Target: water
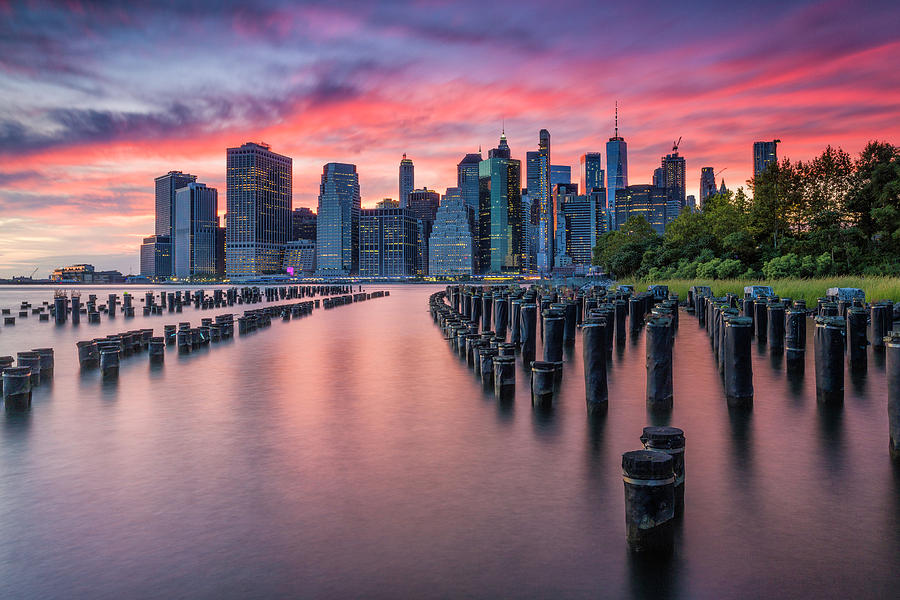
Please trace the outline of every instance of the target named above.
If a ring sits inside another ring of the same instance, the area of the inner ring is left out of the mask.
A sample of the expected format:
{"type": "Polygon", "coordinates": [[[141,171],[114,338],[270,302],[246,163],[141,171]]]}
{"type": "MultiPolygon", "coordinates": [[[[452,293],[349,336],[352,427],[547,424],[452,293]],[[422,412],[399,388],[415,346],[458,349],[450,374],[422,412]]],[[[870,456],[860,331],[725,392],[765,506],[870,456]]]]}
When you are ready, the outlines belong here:
{"type": "MultiPolygon", "coordinates": [[[[113,320],[60,327],[30,318],[0,330],[0,355],[47,345],[56,348],[56,379],[35,390],[32,409],[26,414],[0,414],[0,598],[449,598],[626,598],[895,597],[900,581],[900,473],[888,460],[884,358],[870,351],[868,376],[854,381],[847,373],[844,409],[825,411],[816,404],[811,351],[803,379],[793,381],[763,348],[754,351],[755,404],[750,414],[728,411],[707,338],[692,317],[683,312],[675,349],[675,407],[668,422],[686,431],[686,507],[674,558],[666,562],[633,560],[625,548],[621,452],[638,448],[642,426],[659,423],[645,409],[643,337],[631,339],[611,357],[609,415],[593,426],[586,421],[580,341],[567,357],[563,386],[550,416],[532,412],[526,374],[520,365],[515,403],[502,408],[451,350],[427,312],[427,298],[438,286],[370,286],[391,291],[391,296],[315,313],[181,357],[169,347],[164,367],[151,369],[146,353],[124,359],[117,383],[102,383],[96,371],[79,375],[74,341],[126,330],[191,320],[227,311],[186,309],[182,315],[113,320]]],[[[52,289],[0,288],[0,307],[51,300],[52,289]]]]}

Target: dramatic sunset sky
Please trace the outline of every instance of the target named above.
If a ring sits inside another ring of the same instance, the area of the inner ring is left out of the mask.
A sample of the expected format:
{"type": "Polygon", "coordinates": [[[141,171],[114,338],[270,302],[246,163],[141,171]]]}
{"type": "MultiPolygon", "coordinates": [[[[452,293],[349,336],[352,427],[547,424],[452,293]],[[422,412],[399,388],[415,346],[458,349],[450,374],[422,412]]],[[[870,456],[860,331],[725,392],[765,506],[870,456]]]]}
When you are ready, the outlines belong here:
{"type": "Polygon", "coordinates": [[[153,177],[174,169],[190,172],[219,190],[219,213],[225,213],[225,147],[261,140],[293,158],[293,203],[315,208],[322,165],[332,160],[358,164],[364,206],[397,194],[397,165],[404,151],[415,161],[416,185],[441,190],[455,184],[455,166],[464,153],[496,146],[503,118],[514,158],[536,148],[539,128],[552,132],[552,163],[576,166],[583,151],[602,151],[612,133],[614,100],[620,103],[620,132],[629,143],[629,182],[649,184],[652,170],[680,135],[688,172],[688,193],[697,195],[700,167],[715,166],[733,189],[750,177],[752,141],[780,138],[779,155],[805,159],[832,143],[856,155],[871,138],[900,143],[900,7],[895,0],[879,2],[597,2],[475,1],[272,3],[253,7],[253,2],[142,2],[140,8],[74,1],[54,3],[0,1],[0,277],[32,272],[45,277],[54,266],[90,261],[98,268],[137,272],[140,238],[154,232],[153,177]]]}

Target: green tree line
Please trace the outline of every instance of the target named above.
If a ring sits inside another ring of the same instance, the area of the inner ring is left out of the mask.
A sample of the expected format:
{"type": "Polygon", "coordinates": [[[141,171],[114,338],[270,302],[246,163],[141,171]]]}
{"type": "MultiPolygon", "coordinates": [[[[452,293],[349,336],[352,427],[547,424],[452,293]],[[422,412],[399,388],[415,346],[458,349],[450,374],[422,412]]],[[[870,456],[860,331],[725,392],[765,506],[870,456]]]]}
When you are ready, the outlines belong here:
{"type": "Polygon", "coordinates": [[[657,235],[643,217],[632,217],[619,229],[599,236],[593,262],[618,277],[636,277],[657,280],[673,278],[772,278],[850,275],[900,275],[900,148],[884,142],[870,142],[855,160],[840,148],[827,147],[820,155],[807,162],[785,160],[770,165],[762,174],[747,182],[754,194],[750,198],[743,189],[710,196],[701,212],[684,212],[666,226],[665,235],[657,235]]]}

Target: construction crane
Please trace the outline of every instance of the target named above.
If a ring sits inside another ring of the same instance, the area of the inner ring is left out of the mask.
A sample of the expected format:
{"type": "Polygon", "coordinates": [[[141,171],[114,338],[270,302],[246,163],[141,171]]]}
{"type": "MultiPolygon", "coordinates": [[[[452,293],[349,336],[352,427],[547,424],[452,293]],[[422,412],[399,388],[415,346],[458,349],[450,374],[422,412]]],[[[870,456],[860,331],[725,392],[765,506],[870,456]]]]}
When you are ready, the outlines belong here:
{"type": "Polygon", "coordinates": [[[34,269],[29,277],[29,279],[33,279],[34,276],[37,271],[38,271],[39,267],[35,267],[35,269],[34,269]]]}
{"type": "Polygon", "coordinates": [[[713,177],[717,177],[725,170],[727,170],[727,167],[726,167],[722,169],[721,169],[713,175],[715,176],[713,177]]]}
{"type": "Polygon", "coordinates": [[[682,139],[681,135],[677,141],[673,142],[673,146],[672,151],[676,153],[677,153],[680,144],[682,139]]]}

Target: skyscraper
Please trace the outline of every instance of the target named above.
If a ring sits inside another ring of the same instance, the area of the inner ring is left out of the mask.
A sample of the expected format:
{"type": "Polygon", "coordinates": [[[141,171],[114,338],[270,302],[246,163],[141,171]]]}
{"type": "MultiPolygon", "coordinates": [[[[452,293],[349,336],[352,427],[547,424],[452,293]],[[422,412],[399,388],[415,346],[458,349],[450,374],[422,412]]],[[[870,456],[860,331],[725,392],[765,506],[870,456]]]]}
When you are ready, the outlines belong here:
{"type": "Polygon", "coordinates": [[[239,147],[227,148],[226,199],[228,217],[226,224],[226,273],[230,278],[280,272],[282,268],[284,245],[291,236],[292,174],[292,158],[271,151],[268,144],[248,142],[239,147]]]}
{"type": "Polygon", "coordinates": [[[419,224],[407,208],[376,208],[360,210],[359,241],[360,248],[359,275],[366,277],[403,277],[415,275],[418,269],[418,253],[419,224]]]}
{"type": "Polygon", "coordinates": [[[489,158],[479,163],[480,182],[479,227],[478,242],[479,270],[484,273],[521,272],[525,261],[525,247],[522,232],[521,197],[521,162],[510,158],[510,151],[504,134],[502,134],[498,148],[489,151],[489,158]]]}
{"type": "Polygon", "coordinates": [[[175,276],[181,278],[189,278],[197,276],[205,276],[212,277],[216,275],[217,259],[216,251],[218,222],[217,213],[217,190],[202,183],[193,182],[176,191],[175,230],[175,276]]]}
{"type": "Polygon", "coordinates": [[[700,199],[700,210],[704,209],[708,198],[717,193],[717,188],[715,180],[714,167],[704,167],[701,169],[700,182],[700,191],[699,195],[700,199]]]}
{"type": "Polygon", "coordinates": [[[481,152],[466,154],[457,166],[457,186],[460,190],[464,203],[477,217],[478,205],[478,183],[479,179],[478,170],[478,166],[482,159],[481,152]]]}
{"type": "Polygon", "coordinates": [[[405,152],[399,166],[399,201],[401,209],[407,207],[407,201],[409,193],[415,189],[414,184],[414,168],[413,161],[407,157],[405,152]]]}
{"type": "Polygon", "coordinates": [[[317,223],[317,270],[324,275],[349,275],[357,272],[359,264],[359,224],[361,201],[358,175],[355,164],[329,163],[323,167],[318,200],[317,223]]]}
{"type": "Polygon", "coordinates": [[[617,196],[615,212],[616,216],[616,228],[621,227],[631,216],[642,216],[658,234],[663,234],[667,223],[668,197],[665,189],[650,185],[640,184],[629,186],[623,189],[617,190],[617,196]]]}
{"type": "Polygon", "coordinates": [[[661,186],[666,190],[668,206],[666,218],[667,223],[674,219],[685,206],[686,199],[685,168],[685,158],[679,155],[677,150],[673,148],[673,152],[662,157],[661,161],[662,177],[661,186]]]}
{"type": "Polygon", "coordinates": [[[539,222],[537,234],[537,267],[539,271],[547,272],[553,268],[553,234],[555,225],[553,219],[550,154],[550,135],[548,130],[542,128],[539,133],[539,145],[537,153],[530,152],[526,154],[526,179],[528,195],[532,203],[537,203],[539,214],[539,222]]]}
{"type": "Polygon", "coordinates": [[[555,165],[551,165],[550,170],[550,184],[551,194],[557,184],[571,184],[571,166],[555,165]]]}
{"type": "MultiPolygon", "coordinates": [[[[616,214],[616,204],[617,190],[624,189],[628,186],[627,151],[627,142],[618,134],[617,115],[617,105],[616,103],[615,124],[615,133],[606,144],[607,160],[607,208],[611,214],[616,214]]],[[[613,219],[614,225],[618,228],[618,222],[613,219]]]]}
{"type": "Polygon", "coordinates": [[[418,245],[418,273],[422,275],[428,274],[428,245],[433,225],[440,203],[440,196],[436,191],[424,188],[409,192],[408,199],[409,211],[413,218],[418,219],[420,223],[421,233],[418,245]]]}
{"type": "MultiPolygon", "coordinates": [[[[172,243],[175,233],[175,191],[197,180],[197,176],[179,171],[170,171],[165,175],[155,178],[155,235],[167,237],[172,243]]],[[[159,278],[174,275],[174,261],[171,261],[169,273],[158,273],[159,278]]]]}
{"type": "Polygon", "coordinates": [[[597,189],[605,187],[605,172],[602,166],[602,157],[600,152],[589,152],[582,155],[580,159],[580,184],[579,188],[582,194],[588,195],[593,189],[597,189]]]}
{"type": "Polygon", "coordinates": [[[164,279],[169,277],[173,274],[172,261],[172,247],[170,238],[166,236],[155,235],[144,238],[140,253],[140,274],[151,279],[164,279]]]}
{"type": "Polygon", "coordinates": [[[767,168],[771,164],[777,162],[777,145],[781,141],[777,139],[772,141],[762,141],[754,142],[753,147],[753,174],[755,178],[767,168]]]}
{"type": "Polygon", "coordinates": [[[461,191],[459,187],[447,189],[438,209],[429,241],[429,274],[433,276],[453,276],[473,274],[473,238],[468,216],[468,211],[461,191]]]}
{"type": "Polygon", "coordinates": [[[568,243],[568,225],[565,208],[567,203],[574,201],[578,194],[577,185],[569,183],[561,183],[554,186],[552,198],[553,204],[553,220],[555,224],[554,239],[554,268],[566,267],[572,265],[572,257],[567,253],[568,243]]]}
{"type": "Polygon", "coordinates": [[[316,235],[317,215],[310,208],[304,207],[298,207],[291,212],[292,232],[291,240],[293,241],[302,239],[316,241],[316,235]]]}

